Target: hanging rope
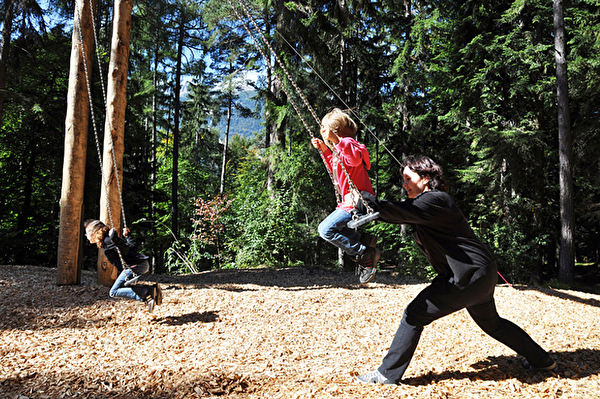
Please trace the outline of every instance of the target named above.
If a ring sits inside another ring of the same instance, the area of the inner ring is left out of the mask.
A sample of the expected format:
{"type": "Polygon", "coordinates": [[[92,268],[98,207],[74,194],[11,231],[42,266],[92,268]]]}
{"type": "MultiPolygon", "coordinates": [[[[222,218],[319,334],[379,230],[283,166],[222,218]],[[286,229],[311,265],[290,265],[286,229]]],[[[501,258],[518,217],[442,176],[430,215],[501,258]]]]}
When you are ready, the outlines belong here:
{"type": "MultiPolygon", "coordinates": [[[[292,105],[312,139],[316,137],[315,136],[288,90],[279,77],[273,65],[271,64],[270,59],[264,52],[261,46],[258,45],[259,41],[254,34],[250,30],[237,9],[233,4],[231,0],[227,0],[234,11],[239,20],[248,34],[252,39],[256,47],[266,62],[274,77],[287,96],[289,101],[292,105]]],[[[333,172],[326,160],[322,150],[318,147],[318,152],[326,167],[329,176],[334,186],[336,197],[339,203],[341,201],[341,191],[337,182],[334,177],[333,172]]],[[[308,104],[308,107],[314,119],[319,123],[319,121],[313,109],[308,104]]],[[[273,53],[277,61],[281,64],[281,62],[275,54],[271,47],[269,46],[270,51],[273,53]]],[[[308,101],[303,97],[306,105],[308,101]]],[[[291,82],[291,78],[288,74],[288,77],[291,82]]],[[[258,32],[262,35],[259,29],[258,32]]]]}
{"type": "MultiPolygon", "coordinates": [[[[279,58],[250,13],[243,0],[237,0],[239,5],[243,9],[246,16],[251,22],[254,27],[255,32],[262,38],[262,42],[266,45],[292,85],[301,98],[315,120],[320,125],[320,121],[315,112],[302,91],[298,86],[283,63],[279,58]]],[[[330,149],[334,158],[341,167],[350,186],[349,190],[357,196],[362,201],[366,208],[368,213],[367,217],[359,217],[357,211],[353,209],[353,220],[348,227],[355,228],[369,221],[377,218],[379,214],[373,211],[363,197],[351,178],[335,147],[332,143],[326,143],[330,149]]],[[[274,76],[280,81],[277,73],[264,53],[255,36],[249,29],[235,6],[233,5],[232,0],[228,0],[237,17],[253,40],[255,46],[267,62],[268,67],[272,70],[274,76]]],[[[312,138],[315,137],[289,93],[283,84],[281,85],[293,106],[312,138]]],[[[322,153],[319,149],[322,158],[325,163],[330,174],[331,179],[334,184],[338,198],[338,202],[342,202],[340,189],[333,177],[333,173],[330,169],[322,153]]]]}
{"type": "Polygon", "coordinates": [[[384,149],[394,160],[398,165],[402,166],[402,164],[396,157],[370,128],[366,124],[355,111],[351,108],[323,78],[315,69],[307,59],[303,55],[299,53],[296,49],[285,37],[282,33],[277,30],[275,31],[282,39],[304,62],[309,68],[321,81],[329,90],[349,111],[361,124],[367,132],[369,132],[384,149]]]}
{"type": "MultiPolygon", "coordinates": [[[[81,21],[77,7],[77,1],[75,7],[75,11],[76,23],[74,27],[77,30],[80,42],[80,46],[84,67],[84,72],[86,83],[89,105],[97,152],[100,165],[102,182],[105,190],[108,194],[109,188],[109,184],[103,172],[103,166],[102,155],[100,147],[98,131],[95,120],[94,109],[92,99],[91,79],[87,63],[87,58],[84,46],[83,36],[81,26],[81,21]]],[[[122,197],[114,152],[114,146],[111,133],[109,133],[114,165],[115,169],[115,174],[117,178],[117,183],[122,213],[122,217],[124,222],[124,227],[126,228],[125,216],[124,211],[122,197]]],[[[107,209],[111,228],[115,226],[113,218],[112,210],[110,205],[110,201],[107,201],[107,209]]],[[[117,245],[116,246],[118,254],[124,268],[129,268],[122,255],[117,245]]],[[[92,22],[94,19],[93,8],[90,8],[92,22]]],[[[104,99],[105,105],[106,103],[106,99],[104,99]]],[[[98,43],[94,42],[95,46],[98,43]]]]}

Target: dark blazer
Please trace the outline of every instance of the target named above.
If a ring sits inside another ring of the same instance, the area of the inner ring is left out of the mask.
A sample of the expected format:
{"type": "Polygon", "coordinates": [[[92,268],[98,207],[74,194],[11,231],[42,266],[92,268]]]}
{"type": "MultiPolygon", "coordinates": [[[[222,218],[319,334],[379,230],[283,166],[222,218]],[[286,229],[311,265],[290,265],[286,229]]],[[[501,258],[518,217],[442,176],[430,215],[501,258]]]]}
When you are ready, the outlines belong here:
{"type": "MultiPolygon", "coordinates": [[[[426,256],[436,272],[452,284],[460,288],[464,288],[471,282],[491,271],[496,272],[496,265],[492,254],[475,234],[462,213],[455,204],[450,195],[445,192],[434,190],[423,192],[414,198],[401,201],[388,201],[378,199],[368,192],[362,192],[363,198],[375,211],[380,212],[379,219],[385,222],[397,224],[407,224],[412,226],[412,233],[419,247],[426,256]]],[[[358,208],[363,212],[367,210],[358,208]]]]}

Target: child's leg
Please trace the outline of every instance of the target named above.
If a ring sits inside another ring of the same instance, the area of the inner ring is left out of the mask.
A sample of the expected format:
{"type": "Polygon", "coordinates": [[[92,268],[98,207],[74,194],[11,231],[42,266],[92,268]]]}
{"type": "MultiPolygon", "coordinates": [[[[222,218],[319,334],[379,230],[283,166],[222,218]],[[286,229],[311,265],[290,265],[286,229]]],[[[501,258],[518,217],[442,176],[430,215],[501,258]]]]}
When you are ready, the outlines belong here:
{"type": "Polygon", "coordinates": [[[376,247],[377,245],[378,237],[374,235],[364,232],[361,235],[360,240],[361,244],[365,245],[367,247],[376,247]]]}
{"type": "Polygon", "coordinates": [[[116,297],[120,297],[142,301],[144,300],[134,292],[131,288],[127,287],[123,287],[124,282],[134,274],[128,269],[124,269],[119,275],[115,281],[109,292],[109,296],[114,298],[116,297]]]}
{"type": "Polygon", "coordinates": [[[321,222],[318,229],[320,236],[327,241],[339,248],[340,248],[353,257],[365,251],[366,246],[360,243],[361,233],[347,227],[347,223],[352,219],[352,215],[344,210],[340,209],[337,209],[321,222]]]}

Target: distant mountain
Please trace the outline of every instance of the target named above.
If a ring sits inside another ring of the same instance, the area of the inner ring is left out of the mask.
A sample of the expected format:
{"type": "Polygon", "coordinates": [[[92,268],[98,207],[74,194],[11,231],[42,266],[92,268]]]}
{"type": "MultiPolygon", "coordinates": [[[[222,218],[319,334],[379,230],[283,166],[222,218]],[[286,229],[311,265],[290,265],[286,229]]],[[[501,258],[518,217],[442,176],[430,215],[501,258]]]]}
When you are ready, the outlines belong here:
{"type": "MultiPolygon", "coordinates": [[[[246,137],[252,137],[256,135],[260,135],[264,129],[264,120],[261,113],[259,118],[244,118],[234,109],[230,127],[230,137],[234,135],[240,135],[246,137]]],[[[239,100],[244,107],[254,111],[257,105],[256,100],[252,99],[256,96],[256,91],[246,91],[240,94],[239,100]]],[[[226,126],[226,118],[222,117],[217,127],[223,139],[224,137],[226,126]]]]}

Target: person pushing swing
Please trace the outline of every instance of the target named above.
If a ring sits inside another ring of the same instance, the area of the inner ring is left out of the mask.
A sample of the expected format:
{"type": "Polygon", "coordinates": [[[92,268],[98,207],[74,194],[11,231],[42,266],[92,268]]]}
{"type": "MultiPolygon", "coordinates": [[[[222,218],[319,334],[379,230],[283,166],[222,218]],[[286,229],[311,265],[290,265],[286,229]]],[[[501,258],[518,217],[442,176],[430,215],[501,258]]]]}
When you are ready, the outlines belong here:
{"type": "MultiPolygon", "coordinates": [[[[416,349],[424,327],[439,319],[464,308],[480,328],[487,334],[524,357],[523,368],[549,372],[556,368],[556,361],[522,329],[514,323],[499,316],[494,299],[494,292],[497,281],[497,265],[493,255],[476,235],[449,194],[442,168],[430,158],[425,156],[413,156],[404,158],[402,170],[403,186],[409,198],[400,202],[380,199],[365,191],[361,198],[380,214],[380,221],[387,223],[412,225],[413,235],[417,244],[437,273],[432,282],[406,307],[399,326],[387,353],[378,368],[356,377],[360,383],[389,384],[400,384],[416,349]]],[[[358,209],[364,208],[365,204],[359,202],[358,209]]]]}

